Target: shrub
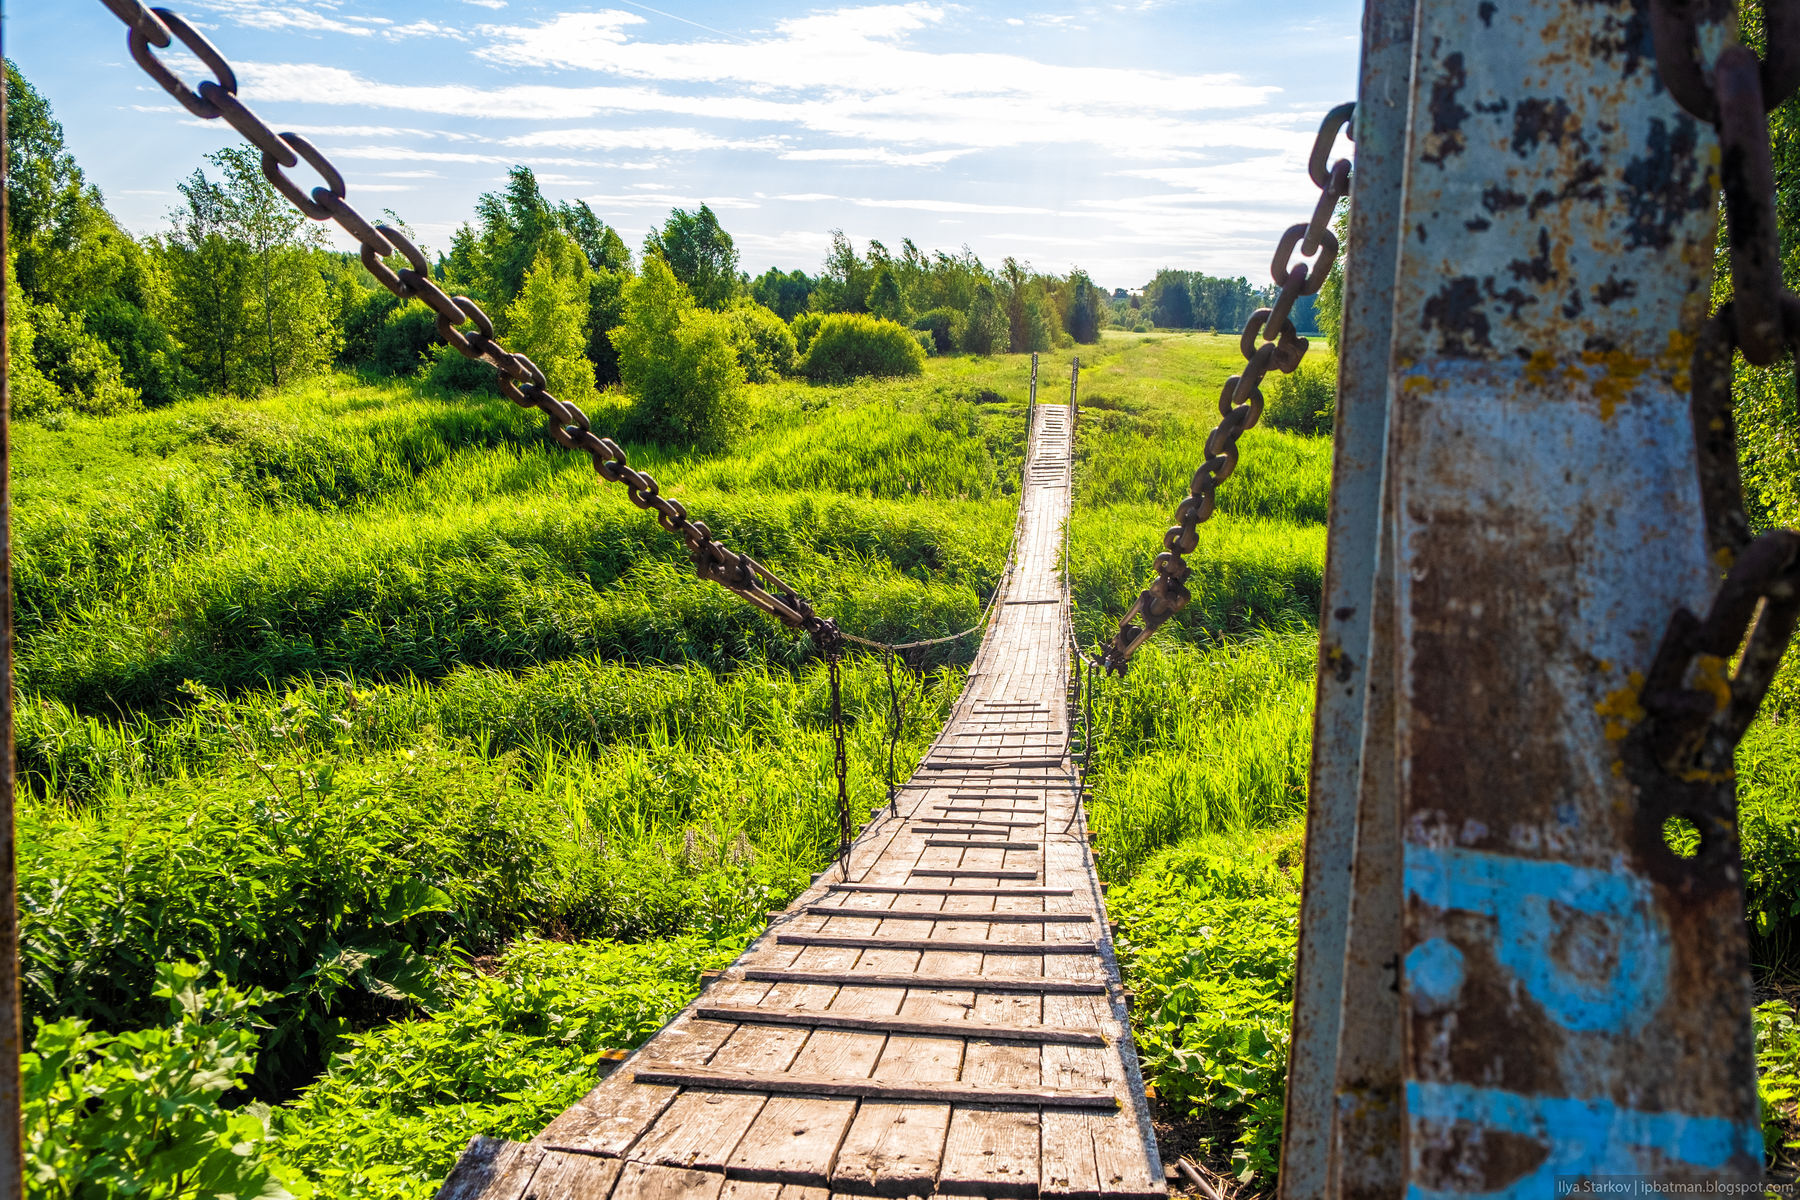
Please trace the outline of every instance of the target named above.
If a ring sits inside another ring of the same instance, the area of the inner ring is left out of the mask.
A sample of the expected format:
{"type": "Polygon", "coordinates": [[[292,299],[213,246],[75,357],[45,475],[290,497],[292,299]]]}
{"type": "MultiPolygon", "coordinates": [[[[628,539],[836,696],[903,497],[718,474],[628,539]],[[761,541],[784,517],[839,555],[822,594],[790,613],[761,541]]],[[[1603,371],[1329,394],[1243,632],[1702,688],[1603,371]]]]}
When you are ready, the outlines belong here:
{"type": "Polygon", "coordinates": [[[709,450],[728,446],[735,438],[744,419],[743,372],[732,341],[729,317],[697,308],[692,296],[660,259],[649,256],[640,275],[626,289],[626,321],[614,334],[623,382],[636,399],[636,421],[645,434],[660,441],[687,442],[709,450]]]}
{"type": "Polygon", "coordinates": [[[399,300],[383,288],[363,292],[346,304],[343,320],[343,335],[338,357],[345,366],[370,367],[375,363],[377,341],[388,317],[401,306],[399,300]]]}
{"type": "Polygon", "coordinates": [[[967,323],[963,314],[955,308],[944,306],[927,311],[914,322],[914,329],[929,331],[933,340],[936,355],[950,354],[962,343],[967,323]]]}
{"type": "Polygon", "coordinates": [[[1324,360],[1312,364],[1302,363],[1292,374],[1278,377],[1266,395],[1262,423],[1290,432],[1311,435],[1329,435],[1332,431],[1334,422],[1336,379],[1335,360],[1324,360]]]}
{"type": "MultiPolygon", "coordinates": [[[[119,357],[87,329],[80,315],[66,313],[52,304],[30,305],[29,319],[34,331],[32,349],[37,369],[54,390],[38,393],[51,409],[71,409],[89,415],[106,415],[141,407],[140,393],[125,382],[119,357]]],[[[26,406],[15,406],[19,416],[42,415],[26,406]]]]}
{"type": "Polygon", "coordinates": [[[789,325],[795,339],[797,354],[804,354],[807,350],[826,314],[810,311],[797,314],[789,325]]]}
{"type": "Polygon", "coordinates": [[[430,364],[426,377],[430,383],[448,390],[467,393],[494,389],[497,379],[495,368],[486,362],[470,359],[449,345],[441,343],[431,347],[430,364]]]}
{"type": "Polygon", "coordinates": [[[588,282],[557,270],[557,261],[541,249],[525,276],[520,292],[506,311],[506,326],[511,349],[529,356],[544,373],[550,391],[563,400],[579,402],[591,399],[595,392],[594,364],[587,358],[588,282]]]}
{"type": "Polygon", "coordinates": [[[859,314],[832,314],[821,322],[802,363],[803,374],[816,382],[838,382],[864,376],[900,376],[922,374],[925,353],[910,332],[898,323],[859,314]]]}
{"type": "Polygon", "coordinates": [[[261,1112],[248,1106],[225,1110],[218,1101],[251,1073],[258,1042],[251,1013],[266,997],[224,986],[208,991],[201,987],[206,965],[159,964],[153,995],[167,1003],[168,1025],[113,1035],[90,1032],[87,1021],[69,1018],[38,1026],[32,1051],[21,1056],[26,1174],[34,1197],[59,1200],[107,1196],[181,1197],[232,1196],[277,1200],[295,1195],[283,1185],[285,1172],[267,1156],[271,1140],[261,1112]]]}
{"type": "Polygon", "coordinates": [[[105,295],[84,311],[83,318],[88,330],[119,357],[125,383],[139,392],[144,403],[154,405],[173,403],[192,390],[193,380],[181,362],[180,349],[167,329],[137,305],[114,295],[105,295]]]}
{"type": "Polygon", "coordinates": [[[756,303],[743,303],[729,311],[732,336],[747,381],[755,383],[769,382],[793,372],[797,355],[795,338],[787,324],[768,308],[756,303]]]}
{"type": "Polygon", "coordinates": [[[937,352],[935,340],[929,330],[912,330],[912,336],[927,357],[935,356],[937,352]]]}
{"type": "Polygon", "coordinates": [[[411,376],[428,360],[433,344],[438,341],[435,314],[421,301],[414,300],[404,305],[396,305],[386,313],[375,333],[371,364],[384,375],[411,376]]]}

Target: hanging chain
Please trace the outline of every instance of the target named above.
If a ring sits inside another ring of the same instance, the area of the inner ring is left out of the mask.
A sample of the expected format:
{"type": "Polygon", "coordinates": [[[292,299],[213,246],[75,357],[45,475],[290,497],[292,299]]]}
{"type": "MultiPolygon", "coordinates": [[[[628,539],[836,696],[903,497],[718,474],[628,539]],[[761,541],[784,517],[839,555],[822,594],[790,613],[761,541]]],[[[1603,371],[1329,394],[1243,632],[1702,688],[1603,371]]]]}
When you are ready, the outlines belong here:
{"type": "Polygon", "coordinates": [[[846,737],[841,694],[840,661],[841,650],[834,649],[827,652],[834,761],[833,765],[837,791],[838,819],[840,842],[838,857],[842,868],[847,874],[849,854],[852,842],[852,826],[847,787],[847,770],[846,737]]]}
{"type": "MultiPolygon", "coordinates": [[[[1735,748],[1768,691],[1800,615],[1800,533],[1777,529],[1751,540],[1743,497],[1732,408],[1733,350],[1758,367],[1771,365],[1800,346],[1800,298],[1783,286],[1768,113],[1800,87],[1800,3],[1765,4],[1768,56],[1760,62],[1749,48],[1730,42],[1706,68],[1701,55],[1717,29],[1701,19],[1700,5],[1673,0],[1651,0],[1651,24],[1659,73],[1677,103],[1718,130],[1733,297],[1705,323],[1691,362],[1692,410],[1707,534],[1717,564],[1728,572],[1704,619],[1683,608],[1673,616],[1640,693],[1646,717],[1626,749],[1628,765],[1658,770],[1674,781],[1699,788],[1731,774],[1735,748]],[[1736,674],[1728,673],[1732,655],[1739,656],[1736,674]]],[[[1700,797],[1688,798],[1705,812],[1682,812],[1712,822],[1728,819],[1700,797]]],[[[1735,21],[1735,5],[1710,16],[1735,21]]]]}
{"type": "Polygon", "coordinates": [[[889,649],[885,656],[886,679],[890,696],[890,710],[889,715],[890,733],[887,762],[886,786],[890,814],[897,816],[897,789],[895,763],[902,722],[901,702],[894,671],[894,651],[889,649]]]}
{"type": "Polygon", "coordinates": [[[436,314],[437,333],[463,356],[495,367],[500,391],[519,407],[537,409],[549,419],[549,434],[560,446],[588,454],[599,477],[625,486],[633,505],[654,512],[662,529],[682,537],[699,577],[720,585],[790,627],[808,633],[821,651],[832,655],[843,645],[835,622],[817,615],[788,585],[749,555],[734,552],[713,537],[706,523],[690,519],[682,503],[661,495],[656,479],[629,466],[625,453],[614,441],[593,434],[587,415],[576,405],[555,398],[541,369],[525,355],[508,351],[497,338],[492,320],[470,297],[448,294],[432,280],[427,258],[407,237],[386,224],[372,224],[347,202],[345,179],[333,164],[305,138],[293,133],[276,133],[240,100],[234,70],[204,36],[167,8],[147,8],[136,0],[101,0],[129,28],[128,51],[141,68],[195,117],[224,120],[262,152],[262,169],[269,182],[300,211],[315,221],[332,221],[359,242],[362,265],[401,301],[420,300],[436,314]],[[192,89],[157,58],[155,52],[178,41],[216,77],[192,89]],[[324,182],[307,193],[287,174],[303,160],[324,182]],[[408,264],[396,271],[384,260],[397,254],[408,264]]]}
{"type": "Polygon", "coordinates": [[[1214,514],[1217,488],[1233,473],[1239,458],[1237,443],[1244,432],[1257,424],[1264,404],[1260,387],[1270,368],[1289,374],[1300,364],[1309,342],[1298,335],[1290,315],[1298,298],[1318,293],[1333,266],[1340,246],[1331,226],[1339,201],[1350,194],[1351,163],[1344,158],[1326,165],[1339,133],[1347,130],[1355,105],[1349,102],[1330,110],[1321,125],[1309,158],[1308,173],[1321,192],[1310,221],[1291,226],[1279,241],[1271,267],[1272,279],[1279,289],[1272,305],[1253,312],[1240,335],[1240,348],[1247,361],[1242,373],[1227,379],[1219,398],[1220,423],[1205,441],[1205,459],[1192,477],[1189,496],[1178,506],[1177,523],[1164,534],[1163,551],[1155,559],[1156,580],[1138,598],[1098,661],[1101,667],[1122,675],[1135,651],[1165,622],[1186,606],[1192,598],[1185,585],[1192,572],[1184,557],[1198,548],[1197,527],[1214,514]],[[1302,259],[1317,255],[1310,265],[1293,259],[1297,250],[1302,259]]]}

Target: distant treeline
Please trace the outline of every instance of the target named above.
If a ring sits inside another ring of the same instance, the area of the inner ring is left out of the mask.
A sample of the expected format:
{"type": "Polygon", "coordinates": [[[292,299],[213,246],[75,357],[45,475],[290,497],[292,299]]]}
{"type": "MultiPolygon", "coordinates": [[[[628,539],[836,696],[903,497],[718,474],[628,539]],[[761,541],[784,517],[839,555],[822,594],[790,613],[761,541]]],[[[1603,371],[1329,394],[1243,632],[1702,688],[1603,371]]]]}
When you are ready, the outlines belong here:
{"type": "MultiPolygon", "coordinates": [[[[15,281],[10,337],[14,413],[49,418],[65,410],[99,414],[203,394],[251,394],[334,366],[391,375],[423,374],[448,387],[487,386],[489,372],[458,357],[438,338],[432,313],[419,302],[403,304],[378,285],[356,256],[329,248],[322,228],[294,211],[263,178],[257,153],[243,146],[221,149],[177,186],[182,199],[164,232],[139,238],[121,229],[68,151],[48,103],[8,61],[9,272],[15,281]]],[[[720,373],[719,345],[750,381],[797,371],[830,378],[804,359],[812,334],[828,314],[860,314],[902,326],[925,354],[1024,352],[1097,341],[1103,326],[1236,329],[1271,290],[1192,272],[1163,270],[1139,292],[1105,292],[1078,268],[1063,276],[1035,272],[1012,256],[990,269],[972,251],[925,253],[907,238],[896,253],[874,240],[860,251],[839,231],[818,274],[771,269],[754,279],[741,271],[736,246],[710,209],[674,210],[634,257],[621,236],[585,203],[549,202],[528,167],[513,167],[502,189],[479,197],[473,216],[435,257],[432,274],[447,290],[472,297],[493,317],[504,341],[540,363],[557,393],[580,399],[599,387],[632,379],[632,361],[684,352],[675,328],[706,329],[709,348],[690,345],[693,371],[720,373]],[[654,259],[657,278],[634,287],[654,259]]],[[[1309,301],[1294,313],[1303,330],[1313,323],[1309,301]]],[[[385,220],[411,236],[406,224],[389,209],[385,220]]]]}

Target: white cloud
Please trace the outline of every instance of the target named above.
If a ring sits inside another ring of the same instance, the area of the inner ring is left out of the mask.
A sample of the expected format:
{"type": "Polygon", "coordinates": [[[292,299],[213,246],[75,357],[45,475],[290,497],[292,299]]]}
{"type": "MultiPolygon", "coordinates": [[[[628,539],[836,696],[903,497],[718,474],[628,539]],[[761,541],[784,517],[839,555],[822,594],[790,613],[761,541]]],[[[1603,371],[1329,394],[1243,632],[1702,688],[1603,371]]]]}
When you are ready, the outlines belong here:
{"type": "Polygon", "coordinates": [[[544,130],[503,139],[501,144],[526,147],[542,146],[575,149],[628,149],[685,152],[720,150],[781,150],[788,144],[783,139],[772,137],[750,138],[728,138],[691,128],[647,127],[634,129],[584,128],[544,130]]]}
{"type": "Polygon", "coordinates": [[[632,194],[588,195],[580,197],[596,207],[631,208],[675,208],[694,209],[704,204],[715,210],[747,210],[760,208],[761,204],[753,199],[732,197],[696,197],[661,191],[632,194]]]}
{"type": "Polygon", "coordinates": [[[897,152],[886,147],[866,147],[793,149],[782,152],[781,159],[792,161],[826,161],[873,164],[887,166],[912,166],[939,165],[975,152],[972,148],[911,152],[897,152]]]}

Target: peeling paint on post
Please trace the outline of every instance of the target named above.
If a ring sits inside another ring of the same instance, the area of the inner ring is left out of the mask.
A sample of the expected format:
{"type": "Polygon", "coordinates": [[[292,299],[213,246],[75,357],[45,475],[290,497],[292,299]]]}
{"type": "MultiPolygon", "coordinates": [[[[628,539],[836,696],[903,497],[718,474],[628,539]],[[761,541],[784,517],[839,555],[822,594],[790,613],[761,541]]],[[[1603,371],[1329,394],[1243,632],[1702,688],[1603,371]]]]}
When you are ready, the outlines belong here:
{"type": "Polygon", "coordinates": [[[1394,491],[1397,773],[1404,896],[1401,977],[1407,1194],[1548,1197],[1557,1175],[1650,1174],[1677,1180],[1760,1177],[1760,1136],[1749,1016],[1750,990],[1737,848],[1704,867],[1718,876],[1695,888],[1668,848],[1636,836],[1637,799],[1607,726],[1679,605],[1703,611],[1712,588],[1686,391],[1691,340],[1706,315],[1713,260],[1717,148],[1711,132],[1679,109],[1659,85],[1643,7],[1619,0],[1489,0],[1478,7],[1421,0],[1394,326],[1390,466],[1394,491]]]}

